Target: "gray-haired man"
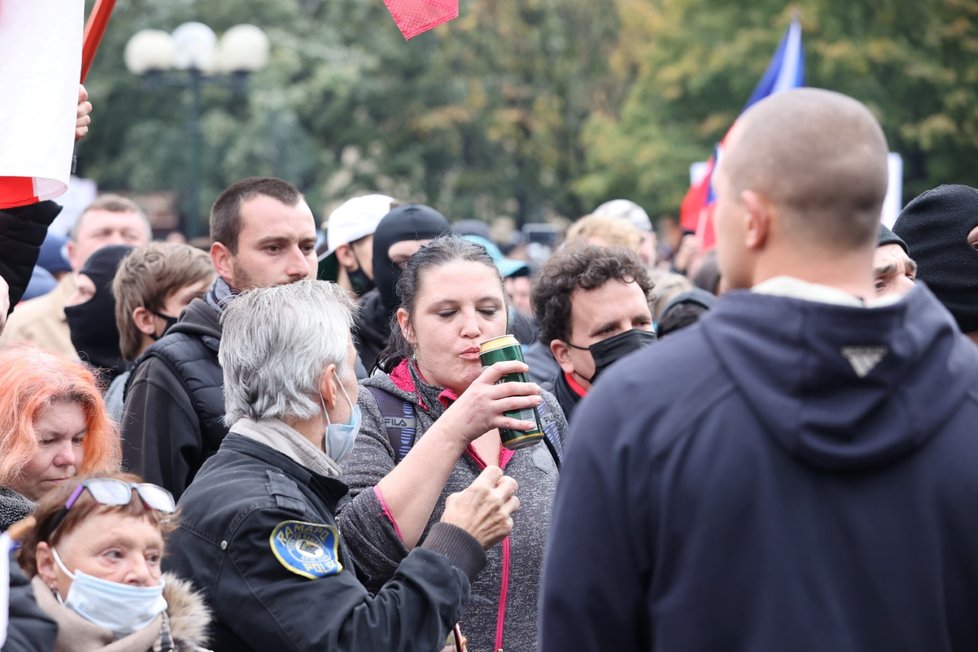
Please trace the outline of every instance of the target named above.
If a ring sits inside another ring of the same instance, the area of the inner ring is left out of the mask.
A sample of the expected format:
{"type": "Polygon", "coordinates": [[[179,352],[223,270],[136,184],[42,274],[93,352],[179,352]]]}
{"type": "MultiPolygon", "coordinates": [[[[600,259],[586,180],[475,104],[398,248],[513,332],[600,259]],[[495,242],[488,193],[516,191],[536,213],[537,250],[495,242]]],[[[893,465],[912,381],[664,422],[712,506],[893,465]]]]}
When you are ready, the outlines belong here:
{"type": "Polygon", "coordinates": [[[511,514],[518,508],[515,482],[495,467],[488,468],[468,489],[449,498],[442,520],[400,565],[393,579],[372,597],[358,580],[335,519],[337,505],[348,489],[339,479],[341,462],[351,448],[359,426],[350,298],[338,285],[316,281],[305,281],[243,293],[225,310],[219,357],[224,375],[226,420],[231,426],[217,453],[205,464],[180,500],[181,525],[171,538],[172,554],[165,563],[179,573],[193,578],[214,611],[214,650],[435,650],[441,646],[469,596],[469,582],[486,562],[482,550],[501,540],[512,528],[511,514]]]}

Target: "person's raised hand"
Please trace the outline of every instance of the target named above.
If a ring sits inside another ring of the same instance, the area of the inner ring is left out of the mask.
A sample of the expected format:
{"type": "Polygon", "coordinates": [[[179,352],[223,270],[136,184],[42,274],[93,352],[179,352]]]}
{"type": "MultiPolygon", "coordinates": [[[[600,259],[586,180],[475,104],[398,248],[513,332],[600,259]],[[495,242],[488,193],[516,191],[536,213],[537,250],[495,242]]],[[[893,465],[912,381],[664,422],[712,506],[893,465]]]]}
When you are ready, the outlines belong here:
{"type": "Polygon", "coordinates": [[[89,130],[91,122],[91,113],[93,109],[93,105],[88,101],[89,95],[83,84],[79,84],[79,91],[76,117],[75,136],[76,143],[87,134],[89,130]]]}
{"type": "Polygon", "coordinates": [[[510,382],[496,383],[508,374],[525,372],[529,369],[525,363],[518,361],[502,361],[485,368],[480,374],[438,420],[453,432],[470,442],[494,428],[505,428],[523,431],[530,430],[537,425],[532,421],[525,421],[505,416],[504,412],[536,407],[542,402],[539,385],[529,382],[510,382]]]}
{"type": "Polygon", "coordinates": [[[515,495],[519,486],[512,478],[504,475],[502,470],[496,466],[488,466],[466,489],[448,496],[441,521],[462,528],[477,540],[484,549],[490,548],[508,535],[513,527],[513,514],[519,509],[520,501],[515,495]]]}

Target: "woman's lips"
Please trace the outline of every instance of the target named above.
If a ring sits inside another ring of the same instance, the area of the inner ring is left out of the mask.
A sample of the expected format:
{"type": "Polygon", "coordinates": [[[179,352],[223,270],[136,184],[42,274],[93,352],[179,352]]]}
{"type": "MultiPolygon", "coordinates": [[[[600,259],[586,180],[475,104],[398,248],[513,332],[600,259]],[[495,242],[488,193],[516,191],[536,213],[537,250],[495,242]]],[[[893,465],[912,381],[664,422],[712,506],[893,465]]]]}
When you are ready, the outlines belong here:
{"type": "Polygon", "coordinates": [[[467,360],[475,360],[479,359],[480,350],[479,347],[469,347],[461,352],[459,356],[467,360]]]}

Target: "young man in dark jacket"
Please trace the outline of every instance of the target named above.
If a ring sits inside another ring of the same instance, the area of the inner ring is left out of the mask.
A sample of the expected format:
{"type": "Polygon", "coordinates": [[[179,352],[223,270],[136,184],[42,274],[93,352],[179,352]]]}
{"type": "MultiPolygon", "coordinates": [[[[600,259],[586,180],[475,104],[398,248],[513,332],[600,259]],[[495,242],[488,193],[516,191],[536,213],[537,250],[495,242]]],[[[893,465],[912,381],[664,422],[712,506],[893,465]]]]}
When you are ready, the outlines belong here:
{"type": "Polygon", "coordinates": [[[978,350],[958,332],[951,317],[924,286],[913,288],[902,300],[874,302],[872,259],[887,178],[885,137],[869,109],[849,97],[822,90],[802,89],[776,95],[749,108],[733,131],[715,174],[718,261],[730,291],[697,323],[615,367],[613,378],[597,385],[576,414],[557,498],[545,573],[543,650],[793,650],[978,650],[978,555],[978,437],[978,350]],[[650,368],[660,381],[649,384],[650,368]]]}
{"type": "Polygon", "coordinates": [[[315,277],[317,263],[315,251],[316,226],[313,214],[298,190],[289,183],[275,178],[250,178],[233,184],[220,195],[211,210],[211,258],[218,276],[204,298],[192,301],[178,322],[135,363],[125,395],[124,417],[122,422],[124,467],[180,496],[205,460],[215,453],[228,430],[224,423],[223,380],[217,357],[221,338],[220,316],[223,309],[239,291],[257,287],[269,287],[315,277]]]}

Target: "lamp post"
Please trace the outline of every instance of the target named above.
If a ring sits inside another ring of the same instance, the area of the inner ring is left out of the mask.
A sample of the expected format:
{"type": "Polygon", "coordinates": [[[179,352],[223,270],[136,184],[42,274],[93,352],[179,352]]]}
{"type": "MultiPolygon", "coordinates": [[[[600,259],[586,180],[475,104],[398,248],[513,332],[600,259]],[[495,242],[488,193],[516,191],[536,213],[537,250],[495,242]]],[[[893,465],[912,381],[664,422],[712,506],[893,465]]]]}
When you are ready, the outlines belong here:
{"type": "Polygon", "coordinates": [[[190,159],[185,212],[187,236],[190,240],[198,235],[201,146],[202,88],[209,83],[228,86],[237,91],[244,91],[249,75],[265,66],[268,60],[269,46],[268,38],[260,28],[245,24],[232,27],[218,40],[213,30],[203,23],[189,22],[179,26],[171,33],[155,29],[140,30],[130,38],[125,49],[124,58],[128,71],[145,78],[149,87],[174,86],[188,90],[190,95],[187,118],[190,159]]]}

